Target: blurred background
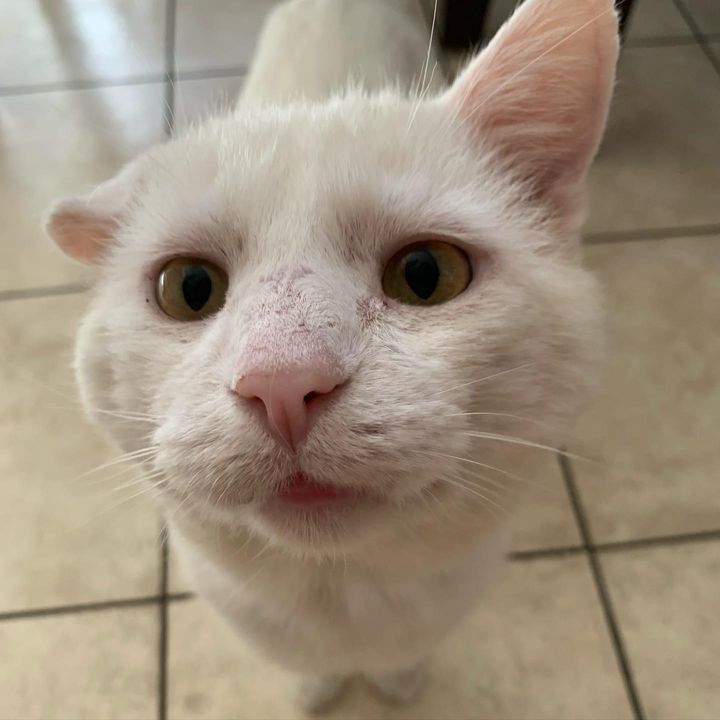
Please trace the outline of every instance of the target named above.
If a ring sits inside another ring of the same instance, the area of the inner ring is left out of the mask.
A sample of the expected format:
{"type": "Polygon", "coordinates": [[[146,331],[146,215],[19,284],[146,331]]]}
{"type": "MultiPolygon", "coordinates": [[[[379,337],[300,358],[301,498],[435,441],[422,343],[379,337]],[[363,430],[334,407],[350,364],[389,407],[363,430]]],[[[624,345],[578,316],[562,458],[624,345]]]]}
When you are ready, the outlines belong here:
{"type": "MultiPolygon", "coordinates": [[[[606,287],[610,349],[604,392],[580,422],[570,450],[606,461],[598,464],[540,456],[528,472],[542,486],[515,515],[515,547],[507,571],[462,630],[438,649],[432,684],[417,705],[392,709],[359,687],[331,715],[340,718],[640,718],[715,719],[720,717],[720,631],[717,626],[720,571],[720,2],[716,0],[635,0],[626,28],[616,98],[606,140],[590,179],[590,211],[585,236],[586,261],[606,287]]],[[[54,198],[89,190],[144,148],[232,101],[242,84],[262,21],[275,4],[270,0],[0,0],[0,391],[3,411],[0,417],[0,718],[293,718],[292,677],[258,659],[190,594],[161,538],[160,520],[133,484],[133,468],[115,465],[87,474],[119,454],[84,420],[76,399],[70,363],[72,338],[86,301],[87,276],[50,246],[41,229],[43,216],[54,198]]],[[[487,39],[511,11],[514,0],[490,0],[484,18],[480,0],[447,0],[438,7],[438,31],[447,42],[450,71],[470,39],[487,39]]],[[[422,1],[429,18],[433,1],[422,1]]]]}

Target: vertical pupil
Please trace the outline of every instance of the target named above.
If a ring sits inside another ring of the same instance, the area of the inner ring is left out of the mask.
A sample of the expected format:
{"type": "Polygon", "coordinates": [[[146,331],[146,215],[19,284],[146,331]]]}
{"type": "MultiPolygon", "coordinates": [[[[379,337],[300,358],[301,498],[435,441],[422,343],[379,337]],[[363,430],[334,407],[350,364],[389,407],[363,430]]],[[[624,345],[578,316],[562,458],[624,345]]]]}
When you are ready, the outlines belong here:
{"type": "Polygon", "coordinates": [[[212,281],[207,271],[201,266],[194,265],[183,268],[182,283],[182,290],[183,296],[187,304],[192,310],[197,312],[203,308],[210,297],[212,289],[212,281]]]}
{"type": "Polygon", "coordinates": [[[424,249],[411,252],[407,255],[405,260],[404,271],[405,280],[412,291],[423,300],[429,299],[436,289],[439,281],[440,272],[436,260],[431,252],[424,249]]]}

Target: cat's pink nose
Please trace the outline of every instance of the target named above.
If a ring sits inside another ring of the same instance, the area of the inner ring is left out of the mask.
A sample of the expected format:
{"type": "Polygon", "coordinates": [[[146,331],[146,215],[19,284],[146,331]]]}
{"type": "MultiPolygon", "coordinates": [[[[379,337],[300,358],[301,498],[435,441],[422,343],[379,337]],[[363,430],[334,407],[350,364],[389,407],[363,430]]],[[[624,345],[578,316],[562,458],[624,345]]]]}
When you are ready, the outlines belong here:
{"type": "Polygon", "coordinates": [[[344,378],[333,372],[312,368],[304,368],[275,374],[261,373],[250,373],[240,377],[234,389],[239,396],[251,400],[256,399],[261,401],[265,420],[269,431],[294,451],[307,435],[319,412],[319,400],[344,382],[344,378]]]}

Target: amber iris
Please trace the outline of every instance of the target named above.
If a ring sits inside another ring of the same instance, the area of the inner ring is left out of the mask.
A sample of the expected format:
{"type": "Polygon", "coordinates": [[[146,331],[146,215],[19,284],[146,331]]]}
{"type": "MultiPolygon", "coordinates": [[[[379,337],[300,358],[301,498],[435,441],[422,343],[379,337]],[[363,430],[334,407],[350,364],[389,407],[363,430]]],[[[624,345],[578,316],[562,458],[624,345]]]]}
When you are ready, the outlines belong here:
{"type": "Polygon", "coordinates": [[[167,263],[160,272],[157,279],[156,294],[158,305],[166,314],[175,319],[185,321],[199,320],[215,313],[222,308],[227,291],[228,281],[225,272],[208,261],[194,258],[175,258],[167,263]]]}
{"type": "Polygon", "coordinates": [[[451,243],[438,240],[430,240],[411,244],[405,247],[393,256],[386,267],[383,276],[383,288],[387,296],[404,303],[419,305],[433,305],[449,301],[464,291],[468,286],[472,278],[471,264],[465,252],[451,243]]]}

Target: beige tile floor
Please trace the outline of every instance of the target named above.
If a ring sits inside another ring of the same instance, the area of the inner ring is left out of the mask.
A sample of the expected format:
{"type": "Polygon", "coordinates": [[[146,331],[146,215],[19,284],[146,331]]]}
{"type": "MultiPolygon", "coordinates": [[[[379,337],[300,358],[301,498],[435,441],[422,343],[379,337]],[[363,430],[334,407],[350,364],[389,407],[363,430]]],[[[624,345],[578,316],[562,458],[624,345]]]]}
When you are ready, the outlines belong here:
{"type": "MultiPolygon", "coordinates": [[[[403,708],[384,706],[358,685],[331,718],[577,719],[660,718],[683,720],[720,717],[720,633],[716,621],[720,591],[720,336],[720,202],[720,2],[716,0],[637,0],[606,143],[593,172],[586,258],[607,289],[610,339],[606,389],[580,423],[571,450],[600,460],[599,464],[539,456],[532,473],[544,489],[530,496],[515,517],[515,553],[503,577],[460,631],[439,648],[431,685],[417,704],[403,708]]],[[[42,215],[52,198],[92,187],[139,150],[163,137],[169,117],[166,107],[166,27],[175,23],[175,112],[177,128],[227,103],[237,91],[270,0],[177,0],[168,8],[163,0],[2,0],[0,6],[0,382],[4,407],[0,427],[0,720],[60,718],[292,718],[292,678],[254,657],[201,602],[190,598],[174,559],[161,552],[159,519],[130,489],[115,489],[133,477],[131,468],[111,468],[101,477],[80,476],[113,456],[115,450],[84,421],[75,398],[69,362],[72,336],[84,304],[86,275],[49,247],[40,229],[42,215]]],[[[491,28],[516,0],[495,0],[491,28]]]]}

